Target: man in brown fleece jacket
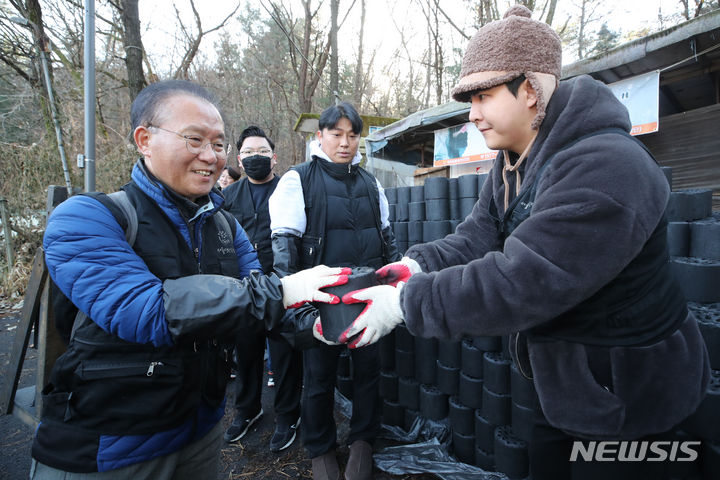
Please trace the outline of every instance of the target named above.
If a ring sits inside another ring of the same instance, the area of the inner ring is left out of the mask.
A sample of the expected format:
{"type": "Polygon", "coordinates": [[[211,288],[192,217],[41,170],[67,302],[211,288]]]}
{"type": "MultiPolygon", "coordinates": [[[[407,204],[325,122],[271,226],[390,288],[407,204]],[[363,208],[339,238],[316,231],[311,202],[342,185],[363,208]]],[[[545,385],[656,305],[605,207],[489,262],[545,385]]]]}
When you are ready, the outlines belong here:
{"type": "Polygon", "coordinates": [[[710,375],[704,342],[669,267],[664,209],[669,196],[668,183],[650,153],[628,134],[630,124],[627,111],[604,84],[584,75],[561,83],[561,40],[546,24],[530,19],[530,10],[516,5],[499,21],[483,26],[469,43],[454,100],[473,103],[468,117],[480,129],[489,147],[500,151],[472,213],[447,238],[410,248],[402,260],[377,271],[389,284],[350,293],[344,299],[369,303],[364,312],[344,334],[354,348],[371,344],[404,320],[411,333],[418,336],[456,339],[464,335],[510,335],[511,353],[520,370],[533,380],[543,409],[528,444],[532,479],[617,479],[666,478],[660,462],[569,462],[571,448],[575,440],[660,440],[699,406],[710,375]]]}

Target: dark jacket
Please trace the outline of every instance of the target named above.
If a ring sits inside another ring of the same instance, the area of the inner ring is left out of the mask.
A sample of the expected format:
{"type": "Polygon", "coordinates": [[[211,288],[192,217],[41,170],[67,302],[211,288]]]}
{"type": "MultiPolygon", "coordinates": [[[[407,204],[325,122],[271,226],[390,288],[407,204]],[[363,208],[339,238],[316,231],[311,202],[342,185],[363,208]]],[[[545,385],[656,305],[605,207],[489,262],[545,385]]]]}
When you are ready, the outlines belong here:
{"type": "MultiPolygon", "coordinates": [[[[387,200],[377,184],[376,179],[356,165],[357,161],[350,165],[335,164],[325,158],[314,156],[312,160],[294,168],[283,176],[270,201],[274,269],[281,277],[299,270],[327,262],[332,266],[362,266],[371,265],[376,268],[387,262],[395,261],[400,259],[395,239],[387,219],[387,200]],[[317,162],[323,162],[324,169],[317,162]]],[[[317,310],[309,304],[296,310],[296,331],[303,325],[311,325],[317,315],[317,310]]],[[[310,336],[295,341],[304,348],[310,347],[314,342],[310,336]]]]}
{"type": "MultiPolygon", "coordinates": [[[[246,233],[257,254],[261,265],[264,272],[272,272],[273,256],[270,235],[270,217],[267,202],[265,202],[256,210],[253,199],[249,179],[246,177],[228,186],[222,193],[225,198],[224,208],[231,213],[239,222],[246,233]]],[[[275,175],[269,183],[269,196],[274,191],[280,178],[275,175]]]]}
{"type": "MultiPolygon", "coordinates": [[[[417,260],[425,273],[412,276],[400,295],[409,331],[427,337],[457,337],[461,335],[502,335],[541,327],[581,304],[611,282],[637,257],[662,220],[669,193],[666,179],[652,158],[634,141],[611,132],[593,136],[560,150],[582,136],[612,127],[630,131],[628,113],[607,87],[585,75],[562,83],[553,95],[523,171],[523,191],[538,181],[532,212],[504,241],[490,212],[491,202],[497,206],[500,217],[504,214],[503,153],[499,155],[471,215],[444,239],[410,248],[406,255],[417,260]],[[550,157],[551,161],[539,178],[538,173],[550,157]]],[[[532,337],[527,343],[534,380],[544,414],[552,425],[577,435],[592,437],[631,438],[668,430],[690,414],[702,399],[709,374],[706,350],[693,317],[675,319],[679,327],[650,345],[589,347],[585,344],[544,337],[532,337]],[[591,372],[607,368],[608,378],[598,382],[591,372]]],[[[508,175],[512,200],[515,189],[515,175],[508,175]]]]}
{"type": "Polygon", "coordinates": [[[261,268],[244,232],[236,222],[234,230],[219,226],[228,220],[220,210],[224,199],[214,191],[208,196],[214,206],[191,217],[193,208],[146,172],[142,160],[134,167],[127,194],[140,214],[134,251],[126,241],[124,232],[111,213],[97,199],[75,195],[57,207],[49,219],[44,239],[48,272],[68,298],[92,319],[77,331],[65,354],[57,361],[51,377],[55,383],[44,388],[44,405],[66,406],[64,415],[58,415],[59,408],[46,408],[33,445],[33,457],[58,469],[82,472],[111,470],[174,452],[204,436],[223,416],[226,356],[217,339],[233,335],[262,321],[272,328],[284,314],[280,279],[249,273],[261,268]],[[106,408],[92,407],[115,387],[114,396],[124,400],[106,408]],[[156,383],[132,382],[132,376],[151,378],[156,383]],[[149,408],[130,408],[133,404],[150,402],[149,408]],[[113,381],[114,371],[124,372],[122,380],[113,381]],[[165,408],[155,410],[166,399],[165,408]]]}

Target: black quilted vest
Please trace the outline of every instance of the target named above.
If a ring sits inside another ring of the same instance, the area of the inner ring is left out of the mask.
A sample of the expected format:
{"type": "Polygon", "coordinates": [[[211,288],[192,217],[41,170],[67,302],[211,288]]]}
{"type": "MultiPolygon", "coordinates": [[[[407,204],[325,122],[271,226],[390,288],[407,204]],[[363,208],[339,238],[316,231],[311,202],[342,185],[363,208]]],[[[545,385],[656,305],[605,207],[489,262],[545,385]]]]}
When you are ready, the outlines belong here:
{"type": "MultiPolygon", "coordinates": [[[[273,256],[270,232],[270,219],[268,203],[263,203],[257,211],[255,208],[248,179],[244,178],[222,191],[226,201],[224,208],[230,212],[240,223],[257,253],[263,272],[268,273],[272,272],[273,262],[273,256]]],[[[270,182],[270,195],[274,191],[280,178],[276,175],[270,182]]]]}
{"type": "Polygon", "coordinates": [[[339,164],[313,157],[313,159],[293,168],[300,174],[304,196],[307,226],[302,238],[301,263],[302,269],[321,264],[332,266],[368,266],[376,269],[385,264],[386,248],[383,241],[380,221],[378,188],[374,177],[357,165],[339,164]]]}

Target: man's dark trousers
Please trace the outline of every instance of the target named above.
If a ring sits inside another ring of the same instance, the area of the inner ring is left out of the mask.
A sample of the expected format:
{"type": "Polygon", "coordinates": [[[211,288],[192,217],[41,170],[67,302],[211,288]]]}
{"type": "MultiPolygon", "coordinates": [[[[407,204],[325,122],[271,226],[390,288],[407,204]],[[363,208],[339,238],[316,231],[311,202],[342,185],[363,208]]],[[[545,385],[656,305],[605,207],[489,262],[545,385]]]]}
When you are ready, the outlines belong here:
{"type": "MultiPolygon", "coordinates": [[[[323,345],[303,352],[305,379],[314,378],[312,382],[305,380],[303,394],[302,429],[304,446],[310,458],[314,458],[336,448],[336,425],[333,414],[334,410],[334,389],[336,384],[338,357],[344,346],[333,346],[323,345]]],[[[364,440],[372,443],[379,432],[380,418],[380,402],[378,389],[379,377],[379,353],[377,344],[350,350],[353,368],[352,397],[353,408],[348,445],[357,440],[364,440]]]]}
{"type": "MultiPolygon", "coordinates": [[[[301,352],[292,348],[287,341],[278,335],[268,334],[267,338],[275,383],[275,392],[274,409],[278,424],[290,425],[294,423],[300,415],[300,399],[302,387],[302,356],[301,352]]],[[[261,396],[263,384],[264,362],[265,332],[257,332],[243,335],[237,339],[235,352],[236,358],[237,380],[235,403],[236,415],[242,418],[252,418],[258,413],[261,406],[261,396]]]]}

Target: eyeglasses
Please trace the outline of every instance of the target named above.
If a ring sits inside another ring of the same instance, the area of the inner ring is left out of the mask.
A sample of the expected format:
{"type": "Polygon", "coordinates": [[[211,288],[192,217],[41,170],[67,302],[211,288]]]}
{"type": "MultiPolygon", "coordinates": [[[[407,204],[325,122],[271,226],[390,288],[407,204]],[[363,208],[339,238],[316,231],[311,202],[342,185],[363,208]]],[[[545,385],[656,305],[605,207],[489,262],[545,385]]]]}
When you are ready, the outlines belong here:
{"type": "Polygon", "coordinates": [[[210,146],[216,156],[226,156],[228,152],[228,143],[223,141],[217,141],[204,143],[203,138],[195,135],[184,135],[180,133],[166,129],[153,125],[148,125],[148,128],[153,128],[177,135],[185,140],[187,150],[194,155],[198,155],[209,146],[210,146]]]}
{"type": "Polygon", "coordinates": [[[260,148],[262,149],[255,150],[245,149],[240,151],[239,154],[242,156],[260,155],[264,156],[268,156],[272,154],[272,150],[265,148],[260,148]]]}

